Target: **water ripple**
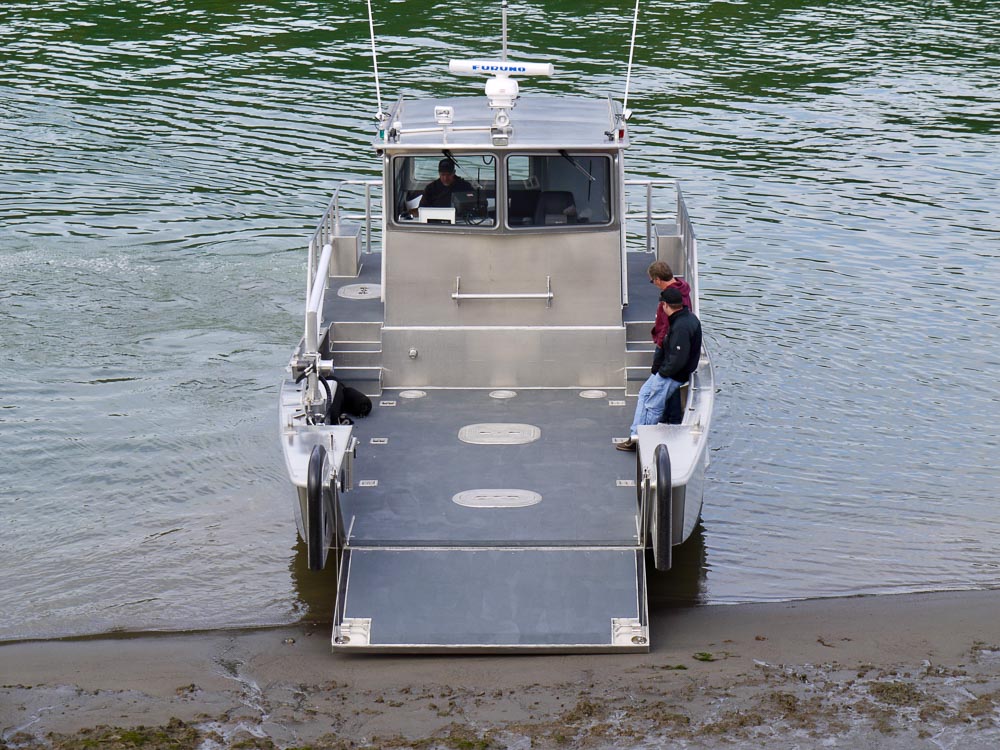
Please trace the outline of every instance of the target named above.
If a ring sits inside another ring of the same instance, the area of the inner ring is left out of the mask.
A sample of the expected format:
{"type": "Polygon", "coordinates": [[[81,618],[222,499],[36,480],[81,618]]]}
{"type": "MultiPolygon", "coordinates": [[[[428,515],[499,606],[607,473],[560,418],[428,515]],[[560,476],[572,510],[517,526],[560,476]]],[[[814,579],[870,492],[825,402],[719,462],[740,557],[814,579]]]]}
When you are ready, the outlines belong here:
{"type": "MultiPolygon", "coordinates": [[[[0,482],[6,527],[0,565],[11,574],[0,596],[0,638],[74,634],[125,628],[185,628],[284,622],[330,604],[302,575],[283,464],[275,444],[274,391],[291,344],[299,335],[304,244],[338,179],[378,171],[368,140],[376,107],[365,16],[354,3],[269,0],[212,10],[193,0],[13,0],[0,6],[0,273],[0,341],[8,357],[0,367],[0,451],[12,469],[0,482]]],[[[630,168],[638,174],[680,177],[700,236],[705,331],[712,345],[719,387],[701,553],[679,590],[705,601],[745,601],[999,585],[1000,529],[994,511],[1000,461],[1000,397],[996,392],[1000,272],[1000,147],[995,94],[998,23],[991,3],[711,3],[643,4],[633,75],[630,168]]],[[[511,56],[554,61],[557,76],[524,84],[525,91],[622,96],[632,14],[601,3],[513,3],[511,56]]],[[[407,0],[376,12],[384,101],[406,94],[479,93],[479,83],[442,75],[447,58],[492,54],[499,49],[499,22],[479,6],[407,0]]]]}

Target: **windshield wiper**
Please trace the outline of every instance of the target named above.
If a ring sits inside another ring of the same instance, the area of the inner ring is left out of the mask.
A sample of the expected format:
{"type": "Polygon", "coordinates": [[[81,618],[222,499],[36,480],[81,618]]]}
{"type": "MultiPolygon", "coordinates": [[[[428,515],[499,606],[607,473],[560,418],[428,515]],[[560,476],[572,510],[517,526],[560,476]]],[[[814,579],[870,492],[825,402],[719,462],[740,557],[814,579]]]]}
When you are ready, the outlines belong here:
{"type": "Polygon", "coordinates": [[[587,177],[591,183],[597,180],[565,150],[559,150],[559,154],[568,161],[579,171],[587,177]]]}

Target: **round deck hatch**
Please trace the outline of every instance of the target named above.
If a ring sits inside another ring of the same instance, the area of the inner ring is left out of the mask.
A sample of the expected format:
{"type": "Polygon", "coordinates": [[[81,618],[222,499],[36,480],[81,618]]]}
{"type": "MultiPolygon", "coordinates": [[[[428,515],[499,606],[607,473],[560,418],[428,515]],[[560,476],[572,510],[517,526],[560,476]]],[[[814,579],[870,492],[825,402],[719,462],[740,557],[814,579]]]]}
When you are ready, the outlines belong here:
{"type": "Polygon", "coordinates": [[[463,491],[454,495],[452,499],[456,504],[466,507],[475,508],[507,508],[528,507],[538,503],[543,499],[540,494],[529,490],[509,489],[476,489],[463,491]]]}
{"type": "Polygon", "coordinates": [[[590,399],[601,399],[606,398],[607,394],[604,390],[589,389],[581,391],[579,395],[583,398],[590,399]]]}
{"type": "Polygon", "coordinates": [[[416,399],[421,398],[427,395],[425,391],[421,390],[413,389],[408,390],[404,390],[399,393],[399,397],[406,399],[416,399]]]}
{"type": "Polygon", "coordinates": [[[489,397],[496,399],[507,399],[516,397],[517,394],[516,391],[510,390],[494,390],[489,393],[489,397]]]}
{"type": "Polygon", "coordinates": [[[539,439],[541,435],[541,431],[539,427],[527,424],[511,423],[479,423],[465,426],[460,429],[458,436],[461,441],[472,444],[491,445],[515,445],[529,443],[539,439]]]}
{"type": "Polygon", "coordinates": [[[381,284],[349,284],[338,289],[337,294],[340,297],[356,300],[371,299],[378,299],[381,295],[381,284]]]}

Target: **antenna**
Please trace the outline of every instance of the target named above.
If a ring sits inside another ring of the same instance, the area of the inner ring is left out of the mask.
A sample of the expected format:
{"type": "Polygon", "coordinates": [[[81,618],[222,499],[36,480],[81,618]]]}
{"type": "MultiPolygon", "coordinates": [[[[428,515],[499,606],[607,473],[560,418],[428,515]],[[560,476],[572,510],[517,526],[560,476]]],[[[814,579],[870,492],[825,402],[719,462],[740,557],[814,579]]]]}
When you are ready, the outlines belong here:
{"type": "Polygon", "coordinates": [[[502,61],[507,62],[507,22],[508,0],[502,0],[502,61]]]}
{"type": "Polygon", "coordinates": [[[530,62],[517,62],[508,59],[507,26],[508,0],[502,0],[502,43],[501,58],[497,60],[450,60],[449,69],[453,74],[472,76],[485,75],[492,76],[486,81],[485,90],[490,109],[494,111],[494,120],[491,130],[491,138],[494,146],[507,146],[512,132],[510,117],[510,111],[516,104],[519,94],[519,84],[513,76],[551,76],[555,72],[552,63],[530,62]]]}
{"type": "Polygon", "coordinates": [[[627,113],[627,106],[629,91],[635,41],[637,24],[639,12],[639,0],[636,0],[631,39],[626,81],[625,92],[623,106],[623,114],[627,113]]]}
{"type": "Polygon", "coordinates": [[[375,36],[371,0],[367,0],[367,6],[369,23],[375,83],[378,110],[376,116],[379,128],[379,136],[383,136],[385,122],[388,120],[388,115],[383,112],[382,106],[376,48],[375,41],[375,36]]]}

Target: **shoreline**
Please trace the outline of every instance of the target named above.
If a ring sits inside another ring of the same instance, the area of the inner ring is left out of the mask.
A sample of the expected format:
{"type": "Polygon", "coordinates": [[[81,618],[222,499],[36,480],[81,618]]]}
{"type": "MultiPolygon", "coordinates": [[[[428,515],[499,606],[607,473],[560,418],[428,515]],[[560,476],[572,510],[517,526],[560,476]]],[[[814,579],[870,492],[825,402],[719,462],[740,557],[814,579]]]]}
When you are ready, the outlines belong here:
{"type": "MultiPolygon", "coordinates": [[[[307,615],[297,621],[255,625],[238,625],[187,629],[141,630],[131,630],[119,629],[70,635],[28,636],[5,639],[0,637],[0,648],[16,645],[54,643],[70,643],[107,640],[127,640],[145,638],[163,638],[221,634],[246,634],[293,629],[332,629],[332,621],[307,615]]],[[[676,610],[681,610],[741,607],[779,607],[790,605],[830,602],[844,602],[867,599],[908,598],[956,594],[974,594],[986,592],[1000,592],[1000,585],[987,587],[943,589],[805,597],[792,599],[745,601],[711,601],[699,602],[683,600],[656,603],[650,592],[649,615],[652,623],[676,610]]]]}
{"type": "Polygon", "coordinates": [[[818,746],[823,738],[843,747],[982,748],[1000,746],[1000,589],[662,609],[651,613],[652,648],[648,654],[560,655],[394,655],[330,654],[330,623],[312,623],[244,630],[126,634],[0,643],[0,748],[77,747],[84,740],[108,747],[410,747],[633,747],[670,737],[688,747],[715,748],[745,741],[777,748],[818,746]]]}

